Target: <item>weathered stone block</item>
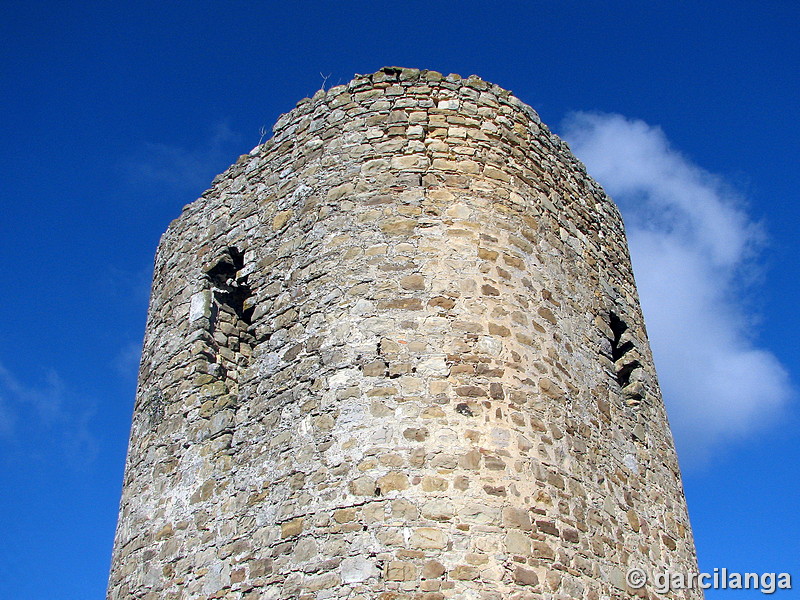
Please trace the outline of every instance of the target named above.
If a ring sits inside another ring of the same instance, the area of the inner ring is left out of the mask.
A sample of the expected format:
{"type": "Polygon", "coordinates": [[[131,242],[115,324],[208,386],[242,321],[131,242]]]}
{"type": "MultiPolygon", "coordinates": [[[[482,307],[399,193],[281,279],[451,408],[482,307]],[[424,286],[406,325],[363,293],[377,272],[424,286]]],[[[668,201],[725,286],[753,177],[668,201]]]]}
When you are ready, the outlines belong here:
{"type": "Polygon", "coordinates": [[[412,547],[423,549],[442,549],[446,547],[447,541],[445,533],[440,529],[428,527],[419,527],[414,530],[409,542],[412,547]]]}
{"type": "Polygon", "coordinates": [[[383,495],[392,491],[408,489],[409,485],[408,477],[403,473],[395,472],[391,472],[377,479],[377,486],[383,495]]]}
{"type": "Polygon", "coordinates": [[[347,584],[364,582],[373,577],[377,577],[379,572],[374,562],[363,557],[349,557],[342,560],[340,568],[342,582],[347,584]]]}
{"type": "Polygon", "coordinates": [[[405,581],[416,580],[418,576],[416,567],[413,563],[406,561],[392,561],[387,564],[385,571],[385,578],[389,581],[405,581]]]}
{"type": "Polygon", "coordinates": [[[304,518],[297,518],[290,521],[281,524],[281,537],[284,538],[295,536],[303,531],[304,523],[304,518]]]}

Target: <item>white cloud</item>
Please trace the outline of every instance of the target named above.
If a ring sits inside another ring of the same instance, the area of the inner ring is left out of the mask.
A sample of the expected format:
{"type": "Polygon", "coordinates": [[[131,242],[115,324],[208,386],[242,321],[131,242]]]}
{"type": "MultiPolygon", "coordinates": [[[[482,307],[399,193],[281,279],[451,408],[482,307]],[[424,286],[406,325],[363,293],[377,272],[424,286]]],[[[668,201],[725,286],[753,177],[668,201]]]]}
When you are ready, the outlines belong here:
{"type": "Polygon", "coordinates": [[[0,447],[1,455],[19,451],[29,457],[32,448],[38,453],[44,448],[54,448],[75,465],[81,465],[93,460],[97,450],[97,443],[90,431],[89,422],[95,410],[85,401],[77,403],[67,391],[56,372],[48,372],[43,382],[32,385],[25,383],[0,363],[0,441],[4,442],[0,447]]]}
{"type": "Polygon", "coordinates": [[[209,187],[213,178],[231,163],[231,159],[236,157],[235,148],[240,145],[241,137],[229,127],[227,123],[222,122],[213,127],[208,137],[203,143],[191,148],[161,143],[147,142],[126,160],[123,166],[129,178],[138,183],[149,183],[167,187],[176,190],[196,193],[209,187]]]}
{"type": "Polygon", "coordinates": [[[0,440],[8,439],[11,435],[14,425],[14,418],[6,399],[0,394],[0,440]]]}
{"type": "Polygon", "coordinates": [[[63,386],[58,376],[52,372],[47,374],[45,384],[37,388],[25,386],[6,368],[0,363],[0,396],[6,409],[6,413],[10,421],[14,419],[13,414],[15,405],[24,406],[33,412],[36,418],[48,426],[54,425],[60,418],[63,413],[63,386]]]}
{"type": "Polygon", "coordinates": [[[757,266],[758,251],[763,237],[760,227],[748,216],[740,196],[721,179],[700,168],[672,148],[661,129],[616,114],[574,113],[565,120],[563,138],[620,207],[624,216],[633,265],[659,377],[681,460],[696,464],[722,444],[757,430],[778,415],[791,393],[787,372],[772,353],[758,347],[753,335],[754,315],[748,313],[744,300],[749,275],[757,266]]]}
{"type": "Polygon", "coordinates": [[[142,350],[142,341],[130,341],[122,346],[118,352],[112,363],[115,370],[123,377],[127,379],[131,379],[135,381],[137,376],[142,350]]]}

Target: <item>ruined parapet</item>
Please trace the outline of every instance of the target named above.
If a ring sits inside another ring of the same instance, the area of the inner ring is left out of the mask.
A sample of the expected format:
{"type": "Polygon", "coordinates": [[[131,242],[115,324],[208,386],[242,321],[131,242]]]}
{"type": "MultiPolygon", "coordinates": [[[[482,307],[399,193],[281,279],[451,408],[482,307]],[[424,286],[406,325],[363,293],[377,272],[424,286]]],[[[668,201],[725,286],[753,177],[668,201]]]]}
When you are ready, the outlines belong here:
{"type": "MultiPolygon", "coordinates": [[[[631,565],[657,572],[697,569],[676,457],[648,346],[619,211],[562,142],[512,94],[482,80],[391,67],[315,95],[278,120],[273,138],[238,161],[172,223],[159,245],[108,594],[109,598],[364,599],[575,599],[628,598],[624,574],[631,565]]],[[[696,591],[668,597],[701,597],[696,591]]]]}

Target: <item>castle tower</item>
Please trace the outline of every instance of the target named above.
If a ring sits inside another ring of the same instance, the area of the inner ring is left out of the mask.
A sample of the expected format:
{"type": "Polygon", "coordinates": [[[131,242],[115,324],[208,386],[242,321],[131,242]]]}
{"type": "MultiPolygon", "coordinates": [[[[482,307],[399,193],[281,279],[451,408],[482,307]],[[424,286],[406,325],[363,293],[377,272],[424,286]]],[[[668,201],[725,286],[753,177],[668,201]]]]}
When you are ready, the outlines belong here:
{"type": "MultiPolygon", "coordinates": [[[[407,69],[387,68],[303,100],[276,123],[274,138],[242,157],[171,224],[158,249],[108,594],[111,599],[500,600],[629,598],[624,574],[631,565],[651,573],[696,571],[696,559],[675,452],[654,370],[618,210],[561,141],[514,95],[482,80],[407,69]]],[[[649,586],[637,592],[641,597],[701,598],[691,590],[662,597],[649,586]]]]}

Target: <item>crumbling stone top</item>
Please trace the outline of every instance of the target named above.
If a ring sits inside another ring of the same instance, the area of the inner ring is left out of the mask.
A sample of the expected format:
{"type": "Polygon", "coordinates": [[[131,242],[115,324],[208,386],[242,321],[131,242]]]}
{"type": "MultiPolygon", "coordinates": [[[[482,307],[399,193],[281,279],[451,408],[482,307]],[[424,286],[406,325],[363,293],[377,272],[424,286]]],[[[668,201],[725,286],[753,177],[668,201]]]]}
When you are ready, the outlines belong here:
{"type": "MultiPolygon", "coordinates": [[[[466,96],[476,97],[482,92],[489,92],[501,103],[521,109],[534,123],[541,124],[538,113],[531,107],[514,96],[512,92],[492,83],[486,82],[475,74],[463,79],[459,74],[443,75],[436,71],[389,66],[371,74],[356,74],[349,83],[317,91],[313,97],[301,99],[293,110],[281,116],[272,128],[275,138],[287,134],[287,126],[293,121],[294,111],[307,112],[309,105],[315,105],[323,100],[333,109],[351,100],[357,101],[369,94],[368,90],[387,89],[386,96],[402,95],[402,88],[423,83],[435,88],[457,92],[464,88],[474,90],[474,93],[465,92],[466,96]]],[[[452,108],[453,99],[441,101],[443,105],[437,108],[452,108]]]]}

